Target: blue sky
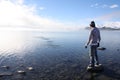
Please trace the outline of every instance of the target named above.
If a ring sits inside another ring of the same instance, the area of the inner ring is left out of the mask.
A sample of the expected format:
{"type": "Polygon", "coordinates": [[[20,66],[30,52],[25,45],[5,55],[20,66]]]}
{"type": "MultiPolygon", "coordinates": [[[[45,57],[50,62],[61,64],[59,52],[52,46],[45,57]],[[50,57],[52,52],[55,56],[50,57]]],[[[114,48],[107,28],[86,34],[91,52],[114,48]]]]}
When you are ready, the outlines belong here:
{"type": "Polygon", "coordinates": [[[120,5],[119,0],[26,0],[25,3],[28,4],[33,4],[37,6],[38,10],[38,14],[43,16],[46,17],[50,17],[63,21],[67,22],[71,21],[75,22],[73,21],[77,21],[89,18],[94,18],[106,15],[111,14],[114,12],[116,12],[120,10],[119,5],[119,3],[120,5]],[[42,11],[38,9],[41,7],[45,8],[44,9],[43,11],[42,9],[42,11]]]}
{"type": "Polygon", "coordinates": [[[89,26],[89,24],[91,20],[95,20],[97,25],[103,26],[114,27],[112,26],[119,27],[120,27],[120,4],[119,0],[1,0],[0,3],[1,4],[0,7],[2,7],[0,10],[3,14],[0,13],[0,17],[3,17],[4,19],[1,25],[11,25],[12,27],[15,26],[22,26],[22,28],[26,26],[32,28],[54,29],[66,29],[71,28],[75,29],[76,26],[76,29],[82,28],[86,26],[89,26]],[[13,23],[11,18],[12,18],[13,16],[13,21],[16,21],[14,22],[13,23]],[[8,12],[11,14],[6,14],[6,12],[8,12]],[[4,16],[9,16],[5,18],[4,17],[4,16]],[[2,10],[4,9],[5,11],[2,10]]]}

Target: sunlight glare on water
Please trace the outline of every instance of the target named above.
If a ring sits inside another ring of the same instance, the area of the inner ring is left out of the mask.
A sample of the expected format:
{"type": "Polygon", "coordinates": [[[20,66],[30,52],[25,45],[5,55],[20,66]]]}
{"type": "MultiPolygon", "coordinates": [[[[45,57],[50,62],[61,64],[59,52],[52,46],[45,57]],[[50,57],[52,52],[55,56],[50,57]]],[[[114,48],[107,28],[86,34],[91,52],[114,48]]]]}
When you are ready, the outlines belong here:
{"type": "Polygon", "coordinates": [[[16,50],[20,49],[23,44],[23,36],[20,32],[14,31],[8,31],[0,30],[0,49],[3,49],[0,51],[4,51],[2,50],[6,51],[11,50],[9,51],[13,50],[18,49],[16,50]]]}

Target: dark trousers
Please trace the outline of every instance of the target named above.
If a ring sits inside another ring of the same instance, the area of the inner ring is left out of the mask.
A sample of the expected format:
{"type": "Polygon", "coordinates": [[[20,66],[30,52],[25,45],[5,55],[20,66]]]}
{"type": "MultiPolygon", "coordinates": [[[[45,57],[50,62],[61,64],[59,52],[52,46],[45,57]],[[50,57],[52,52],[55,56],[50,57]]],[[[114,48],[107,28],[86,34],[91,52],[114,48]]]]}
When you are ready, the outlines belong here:
{"type": "Polygon", "coordinates": [[[90,59],[90,63],[93,67],[95,64],[95,60],[97,65],[99,64],[97,52],[97,46],[96,45],[92,45],[91,47],[90,45],[90,55],[89,53],[90,59]]]}

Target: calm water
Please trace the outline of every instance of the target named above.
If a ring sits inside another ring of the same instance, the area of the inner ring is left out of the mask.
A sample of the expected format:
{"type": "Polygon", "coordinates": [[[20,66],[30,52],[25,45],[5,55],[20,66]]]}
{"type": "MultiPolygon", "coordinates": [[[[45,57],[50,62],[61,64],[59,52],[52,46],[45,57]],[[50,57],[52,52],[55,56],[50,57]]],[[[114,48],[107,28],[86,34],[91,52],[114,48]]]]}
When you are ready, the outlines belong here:
{"type": "MultiPolygon", "coordinates": [[[[11,68],[8,70],[14,74],[11,76],[0,77],[0,79],[5,80],[103,80],[120,80],[120,39],[119,34],[120,36],[120,31],[101,31],[101,35],[102,39],[101,43],[101,47],[105,47],[107,49],[104,51],[98,51],[98,53],[100,61],[104,66],[104,71],[100,73],[90,73],[86,71],[86,68],[89,63],[88,49],[85,49],[84,46],[88,38],[89,31],[87,30],[80,30],[82,31],[74,32],[49,32],[29,31],[0,31],[0,66],[8,65],[11,68]],[[20,75],[16,72],[19,70],[23,70],[26,71],[26,75],[20,75]],[[27,67],[32,67],[35,69],[32,71],[27,70],[27,67]]],[[[7,70],[3,70],[1,67],[0,72],[2,72],[7,70]]]]}

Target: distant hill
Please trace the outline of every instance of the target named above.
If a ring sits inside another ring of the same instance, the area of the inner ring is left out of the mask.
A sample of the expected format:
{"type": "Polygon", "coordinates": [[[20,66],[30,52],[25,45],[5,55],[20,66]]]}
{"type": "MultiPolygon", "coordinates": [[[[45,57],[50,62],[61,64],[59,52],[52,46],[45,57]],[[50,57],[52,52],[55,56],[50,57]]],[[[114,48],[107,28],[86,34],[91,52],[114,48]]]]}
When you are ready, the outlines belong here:
{"type": "MultiPolygon", "coordinates": [[[[107,27],[103,26],[105,27],[97,27],[101,30],[120,30],[120,28],[115,28],[107,27]]],[[[85,29],[90,29],[90,27],[85,27],[85,29]]]]}

